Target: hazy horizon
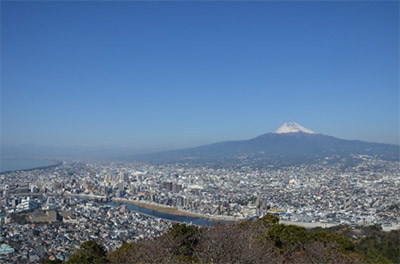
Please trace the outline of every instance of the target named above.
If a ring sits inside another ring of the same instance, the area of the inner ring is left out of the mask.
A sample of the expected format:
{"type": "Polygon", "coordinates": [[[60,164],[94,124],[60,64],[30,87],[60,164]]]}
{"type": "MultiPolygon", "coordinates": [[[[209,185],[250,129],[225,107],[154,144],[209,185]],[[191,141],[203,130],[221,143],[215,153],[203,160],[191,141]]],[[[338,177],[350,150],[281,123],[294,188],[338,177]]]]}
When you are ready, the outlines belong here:
{"type": "Polygon", "coordinates": [[[340,138],[399,145],[399,2],[153,2],[20,2],[2,1],[1,6],[1,145],[84,146],[123,146],[139,149],[178,149],[229,140],[245,140],[273,131],[285,122],[294,121],[315,132],[340,138]]]}
{"type": "MultiPolygon", "coordinates": [[[[38,147],[52,148],[55,150],[66,148],[76,149],[79,148],[86,149],[84,148],[102,149],[100,148],[109,149],[123,149],[135,152],[130,153],[132,154],[140,154],[156,152],[163,151],[176,150],[188,148],[193,148],[205,145],[229,141],[236,141],[247,140],[252,139],[265,134],[271,133],[275,133],[275,131],[271,131],[264,133],[260,134],[247,138],[234,138],[236,139],[229,138],[221,139],[216,141],[208,142],[209,141],[195,143],[196,141],[194,140],[186,145],[162,145],[150,147],[138,147],[134,145],[128,145],[124,144],[118,145],[106,144],[100,145],[78,144],[68,144],[63,145],[59,144],[58,145],[38,144],[27,143],[23,144],[2,144],[0,145],[12,148],[15,147],[25,147],[23,146],[38,147]]],[[[400,145],[400,144],[361,140],[362,141],[372,143],[379,143],[393,145],[400,145]]],[[[354,138],[339,138],[346,140],[358,140],[360,139],[354,138]]],[[[336,137],[337,136],[316,132],[316,134],[319,134],[336,137]]]]}

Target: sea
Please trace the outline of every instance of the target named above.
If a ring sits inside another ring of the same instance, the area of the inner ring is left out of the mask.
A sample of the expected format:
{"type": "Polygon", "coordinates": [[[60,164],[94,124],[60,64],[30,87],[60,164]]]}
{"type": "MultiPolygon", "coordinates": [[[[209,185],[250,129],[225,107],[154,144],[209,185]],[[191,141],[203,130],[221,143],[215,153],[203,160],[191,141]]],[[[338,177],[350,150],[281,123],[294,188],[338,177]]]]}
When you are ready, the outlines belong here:
{"type": "Polygon", "coordinates": [[[57,163],[56,161],[52,160],[41,159],[33,158],[5,158],[1,157],[0,160],[0,173],[9,171],[24,170],[32,169],[42,167],[53,165],[57,163]]]}

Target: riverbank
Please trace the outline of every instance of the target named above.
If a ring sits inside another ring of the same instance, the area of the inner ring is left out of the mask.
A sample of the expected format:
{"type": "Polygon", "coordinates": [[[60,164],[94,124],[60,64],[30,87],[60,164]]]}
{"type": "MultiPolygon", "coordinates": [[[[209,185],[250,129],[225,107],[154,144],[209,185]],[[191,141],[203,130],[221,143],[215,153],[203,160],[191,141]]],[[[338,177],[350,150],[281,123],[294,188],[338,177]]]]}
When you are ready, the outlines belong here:
{"type": "Polygon", "coordinates": [[[130,204],[145,208],[151,210],[157,211],[163,213],[174,215],[189,217],[199,218],[219,222],[217,221],[224,222],[235,222],[244,220],[244,218],[235,217],[231,216],[213,215],[202,214],[184,210],[178,208],[160,204],[153,203],[142,201],[125,199],[121,198],[112,198],[113,202],[130,204]]]}
{"type": "MultiPolygon", "coordinates": [[[[138,207],[138,208],[133,210],[145,215],[154,217],[163,218],[177,222],[185,222],[202,226],[206,225],[209,226],[213,223],[236,223],[247,219],[245,218],[231,216],[211,215],[197,213],[165,205],[142,201],[136,200],[132,200],[121,198],[111,198],[111,203],[132,205],[138,207]],[[148,213],[141,212],[139,208],[143,208],[149,210],[148,213]],[[164,215],[155,215],[150,211],[154,211],[164,215]],[[182,219],[171,219],[173,216],[182,217],[182,219]],[[202,221],[210,221],[210,223],[205,224],[202,221]],[[197,219],[201,222],[196,224],[197,219]],[[184,217],[193,219],[183,219],[184,217]]],[[[294,225],[310,229],[318,227],[323,228],[329,228],[340,225],[339,223],[306,222],[299,222],[280,220],[279,223],[286,225],[294,225]]],[[[88,199],[93,199],[110,201],[110,197],[90,195],[74,194],[67,193],[63,195],[88,199]]],[[[398,223],[390,226],[382,226],[382,231],[388,231],[400,229],[400,225],[398,223]]]]}

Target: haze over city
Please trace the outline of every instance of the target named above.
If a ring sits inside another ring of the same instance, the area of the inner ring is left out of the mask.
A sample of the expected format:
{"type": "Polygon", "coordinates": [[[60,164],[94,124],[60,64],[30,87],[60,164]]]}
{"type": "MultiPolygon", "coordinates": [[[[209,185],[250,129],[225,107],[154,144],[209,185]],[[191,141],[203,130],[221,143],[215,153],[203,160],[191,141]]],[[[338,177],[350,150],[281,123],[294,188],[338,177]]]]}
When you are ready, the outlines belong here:
{"type": "Polygon", "coordinates": [[[271,132],[287,121],[294,121],[316,132],[342,138],[394,144],[399,144],[399,5],[397,1],[333,2],[127,2],[20,2],[2,1],[1,9],[1,144],[124,146],[136,148],[177,149],[228,140],[249,139],[264,133],[271,132]]]}

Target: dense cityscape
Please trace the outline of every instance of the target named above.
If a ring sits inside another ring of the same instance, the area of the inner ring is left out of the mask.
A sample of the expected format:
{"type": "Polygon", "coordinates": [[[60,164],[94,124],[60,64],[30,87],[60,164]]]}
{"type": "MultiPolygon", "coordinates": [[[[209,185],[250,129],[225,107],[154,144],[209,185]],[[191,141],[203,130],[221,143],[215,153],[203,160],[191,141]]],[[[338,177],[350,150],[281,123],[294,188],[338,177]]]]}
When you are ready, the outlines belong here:
{"type": "Polygon", "coordinates": [[[154,210],[177,209],[177,215],[193,216],[214,221],[220,220],[233,221],[259,217],[268,213],[278,215],[281,221],[325,227],[341,224],[354,225],[381,225],[385,230],[398,229],[400,220],[399,200],[400,194],[400,167],[398,162],[386,161],[369,156],[359,156],[360,162],[351,167],[343,163],[327,163],[257,169],[248,166],[224,168],[178,164],[160,165],[125,162],[62,162],[60,166],[43,169],[3,173],[0,178],[1,208],[1,257],[4,262],[37,261],[50,258],[64,260],[85,240],[101,240],[107,250],[115,250],[125,242],[154,238],[171,226],[172,221],[130,210],[129,203],[143,205],[154,210]]]}

